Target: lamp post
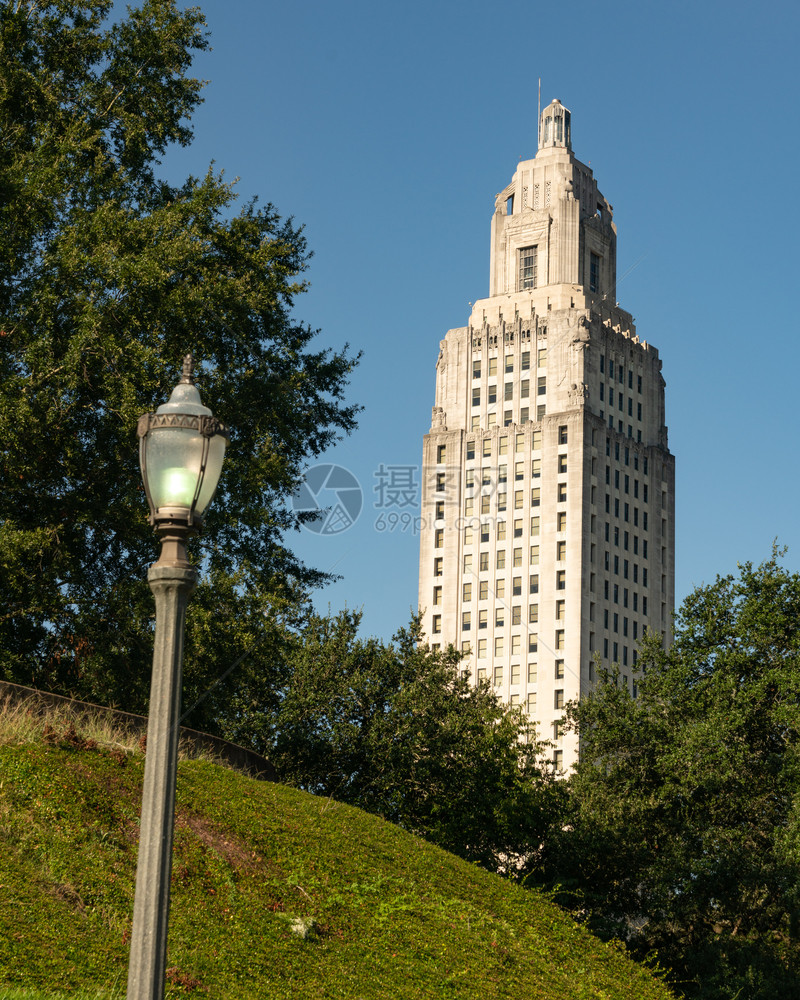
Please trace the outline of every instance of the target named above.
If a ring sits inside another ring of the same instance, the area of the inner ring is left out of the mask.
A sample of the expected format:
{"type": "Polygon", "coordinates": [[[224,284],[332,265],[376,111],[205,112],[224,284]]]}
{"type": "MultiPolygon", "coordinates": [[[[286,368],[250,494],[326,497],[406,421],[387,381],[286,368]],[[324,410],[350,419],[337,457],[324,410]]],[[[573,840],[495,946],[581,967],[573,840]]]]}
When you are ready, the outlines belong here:
{"type": "Polygon", "coordinates": [[[155,597],[156,621],[138,859],[127,995],[128,1000],[162,1000],[164,992],[178,744],[184,626],[187,602],[197,583],[197,570],[188,561],[186,544],[189,537],[199,532],[205,512],[216,489],[229,436],[227,429],[201,402],[193,377],[193,360],[189,354],[184,360],[182,376],[168,402],[139,419],[138,430],[142,476],[150,510],[150,521],[161,539],[160,558],[149,568],[148,581],[155,597]]]}

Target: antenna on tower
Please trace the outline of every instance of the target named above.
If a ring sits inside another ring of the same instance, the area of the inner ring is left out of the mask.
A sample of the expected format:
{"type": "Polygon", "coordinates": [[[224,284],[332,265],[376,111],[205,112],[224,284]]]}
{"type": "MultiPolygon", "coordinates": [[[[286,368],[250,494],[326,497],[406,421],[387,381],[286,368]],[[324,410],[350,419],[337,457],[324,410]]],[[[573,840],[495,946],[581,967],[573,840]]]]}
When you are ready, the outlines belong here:
{"type": "Polygon", "coordinates": [[[541,143],[541,77],[538,78],[538,93],[537,116],[537,152],[541,143]]]}

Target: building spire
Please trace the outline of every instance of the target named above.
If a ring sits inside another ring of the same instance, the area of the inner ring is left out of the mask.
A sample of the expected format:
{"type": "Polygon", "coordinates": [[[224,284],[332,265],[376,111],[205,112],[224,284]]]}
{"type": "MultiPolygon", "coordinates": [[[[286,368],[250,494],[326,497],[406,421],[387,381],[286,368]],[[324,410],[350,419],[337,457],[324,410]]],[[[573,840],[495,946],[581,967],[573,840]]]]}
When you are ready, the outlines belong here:
{"type": "Polygon", "coordinates": [[[537,151],[540,147],[541,141],[541,77],[539,77],[538,82],[537,120],[537,151]]]}

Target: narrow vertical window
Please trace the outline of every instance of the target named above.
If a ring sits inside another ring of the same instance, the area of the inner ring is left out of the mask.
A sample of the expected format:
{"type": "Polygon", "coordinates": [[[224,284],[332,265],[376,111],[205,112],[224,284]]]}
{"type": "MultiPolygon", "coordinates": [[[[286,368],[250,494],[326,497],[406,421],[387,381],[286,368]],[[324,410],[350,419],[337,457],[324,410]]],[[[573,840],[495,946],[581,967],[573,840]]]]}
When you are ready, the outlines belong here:
{"type": "Polygon", "coordinates": [[[520,248],[518,252],[519,258],[519,267],[518,290],[532,289],[537,287],[537,246],[520,248]]]}
{"type": "Polygon", "coordinates": [[[600,277],[600,256],[592,252],[590,255],[590,279],[589,284],[591,292],[596,293],[599,291],[600,277]]]}

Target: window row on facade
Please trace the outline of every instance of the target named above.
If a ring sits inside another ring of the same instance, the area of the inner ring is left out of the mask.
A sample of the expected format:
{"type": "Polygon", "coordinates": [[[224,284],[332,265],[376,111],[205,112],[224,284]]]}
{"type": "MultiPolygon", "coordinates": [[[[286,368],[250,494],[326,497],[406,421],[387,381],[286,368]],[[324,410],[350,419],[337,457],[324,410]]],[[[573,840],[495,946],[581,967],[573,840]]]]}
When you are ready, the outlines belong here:
{"type": "MultiPolygon", "coordinates": [[[[508,645],[506,645],[505,636],[498,636],[494,638],[493,647],[495,657],[508,655],[520,657],[525,650],[528,654],[534,654],[538,652],[539,640],[539,633],[529,632],[524,635],[513,635],[509,637],[508,645]]],[[[474,647],[470,639],[462,640],[461,650],[465,654],[476,653],[478,659],[484,659],[489,657],[489,647],[487,638],[478,638],[474,647]]],[[[565,649],[565,635],[564,630],[557,630],[551,651],[560,651],[565,649]]],[[[441,616],[434,615],[433,620],[432,631],[434,635],[441,633],[441,616]]]]}
{"type": "Polygon", "coordinates": [[[619,526],[615,525],[612,531],[610,522],[605,522],[605,542],[621,548],[625,551],[632,551],[634,555],[641,555],[645,561],[648,557],[648,540],[645,538],[641,539],[641,547],[639,535],[620,528],[619,526]]]}
{"type": "MultiPolygon", "coordinates": [[[[638,449],[632,448],[625,444],[623,444],[619,441],[615,441],[612,449],[612,438],[606,437],[605,451],[606,457],[611,457],[613,452],[615,462],[621,462],[627,467],[632,464],[634,471],[639,471],[640,465],[640,457],[638,449]]],[[[649,471],[649,463],[647,455],[641,455],[641,468],[644,476],[647,476],[649,471]]]]}
{"type": "MultiPolygon", "coordinates": [[[[487,550],[474,554],[477,558],[473,559],[473,553],[463,553],[463,573],[489,573],[491,563],[495,569],[502,569],[511,568],[514,564],[513,559],[507,563],[504,553],[500,566],[494,565],[498,560],[490,560],[490,554],[487,550]]],[[[531,545],[530,559],[532,565],[539,565],[539,551],[532,551],[539,548],[531,545]]],[[[562,589],[565,584],[561,574],[565,574],[566,570],[556,570],[556,581],[557,589],[562,589]]],[[[434,562],[434,575],[442,575],[435,572],[437,560],[435,557],[434,562]]],[[[538,574],[534,574],[531,578],[533,584],[533,577],[538,577],[538,574]]]]}
{"type": "MultiPolygon", "coordinates": [[[[606,492],[605,497],[604,510],[606,514],[613,515],[617,520],[621,518],[624,523],[631,523],[631,511],[633,516],[633,522],[634,527],[638,527],[639,523],[639,508],[635,506],[632,507],[630,503],[619,498],[613,498],[613,504],[611,495],[606,492]]],[[[642,511],[642,527],[644,531],[648,531],[648,515],[647,511],[642,511]]],[[[596,488],[592,485],[590,493],[590,501],[594,506],[596,503],[596,488]]]]}
{"type": "MultiPolygon", "coordinates": [[[[618,433],[639,444],[643,443],[643,437],[641,428],[634,430],[633,425],[627,424],[627,434],[623,420],[618,420],[617,429],[618,433]]],[[[614,416],[612,414],[608,416],[608,428],[613,431],[614,429],[614,416]]],[[[605,419],[604,412],[600,410],[599,415],[601,419],[605,419]]]]}
{"type": "MultiPolygon", "coordinates": [[[[620,413],[625,414],[626,409],[625,404],[626,398],[621,391],[616,396],[617,404],[617,408],[620,413]]],[[[641,402],[636,402],[635,419],[640,423],[643,418],[643,407],[641,402]]],[[[628,396],[627,401],[627,415],[632,418],[634,417],[634,400],[628,396]]],[[[614,389],[609,389],[607,402],[610,410],[615,404],[614,389]]],[[[599,387],[599,399],[601,403],[606,403],[604,388],[602,382],[599,387]]],[[[605,416],[604,411],[601,409],[599,414],[602,419],[605,416]]]]}
{"type": "MultiPolygon", "coordinates": [[[[496,628],[503,628],[507,624],[506,612],[509,612],[508,623],[512,626],[518,626],[522,624],[522,615],[523,609],[521,605],[508,606],[504,604],[494,609],[492,615],[496,628]]],[[[490,613],[488,609],[479,609],[475,612],[471,611],[463,611],[461,617],[461,632],[471,631],[473,620],[479,630],[487,629],[490,621],[490,613]]],[[[532,604],[527,607],[527,624],[539,624],[539,604],[532,604]]],[[[554,616],[556,621],[564,621],[566,617],[565,600],[556,601],[554,616]]]]}
{"type": "MultiPolygon", "coordinates": [[[[500,463],[495,467],[486,465],[479,468],[466,468],[464,475],[465,490],[473,490],[479,482],[481,489],[494,486],[503,487],[509,482],[509,467],[507,463],[500,463]]],[[[515,461],[512,468],[513,482],[523,482],[527,480],[540,478],[542,474],[542,458],[531,458],[527,466],[525,461],[515,461]]],[[[560,454],[557,458],[556,471],[558,475],[565,475],[568,470],[567,454],[560,454]]],[[[447,482],[447,473],[438,473],[435,483],[437,492],[446,492],[447,482]]],[[[638,480],[636,480],[635,495],[638,499],[638,480]]]]}
{"type": "MultiPolygon", "coordinates": [[[[467,604],[476,599],[482,602],[493,600],[505,600],[506,578],[500,577],[495,580],[492,588],[489,580],[466,581],[462,583],[462,603],[467,604]]],[[[441,606],[443,597],[443,586],[433,585],[432,602],[434,607],[441,606]]],[[[512,596],[521,596],[523,591],[522,578],[513,578],[509,591],[512,596]]],[[[539,594],[539,574],[529,575],[528,594],[539,594]]],[[[557,621],[565,618],[564,600],[557,600],[555,614],[557,621]]],[[[519,624],[521,612],[520,606],[513,606],[511,624],[519,624]]],[[[529,621],[539,620],[534,616],[537,605],[529,613],[529,621]]],[[[559,589],[563,589],[564,580],[557,577],[556,584],[559,589]]],[[[637,603],[634,599],[634,610],[638,610],[637,603]]]]}
{"type": "MultiPolygon", "coordinates": [[[[603,609],[603,627],[606,632],[618,634],[638,640],[640,631],[643,635],[648,622],[603,609]]],[[[461,611],[461,633],[473,631],[473,622],[477,631],[488,630],[491,619],[489,609],[479,609],[475,611],[461,611]]],[[[509,607],[505,605],[495,609],[493,615],[495,628],[505,628],[507,623],[513,627],[521,625],[523,608],[519,605],[509,607]]],[[[538,632],[527,631],[523,634],[510,636],[509,652],[514,655],[521,651],[523,639],[527,639],[528,652],[536,652],[538,647],[538,632]]],[[[527,624],[539,625],[539,604],[527,606],[527,624]]],[[[565,621],[566,617],[565,601],[556,601],[554,616],[556,621],[565,621]]],[[[563,649],[565,633],[563,629],[556,629],[553,649],[563,649]]],[[[495,655],[500,655],[504,650],[505,636],[496,636],[495,641],[495,655]]],[[[434,615],[433,633],[441,632],[441,615],[434,615]]],[[[643,598],[642,614],[647,616],[647,599],[643,598]]]]}
{"type": "MultiPolygon", "coordinates": [[[[511,374],[515,372],[514,359],[514,354],[506,354],[502,356],[483,359],[477,358],[472,361],[472,380],[480,379],[484,373],[490,378],[498,376],[498,370],[505,374],[511,374]]],[[[531,350],[520,352],[520,362],[519,367],[520,371],[531,371],[531,350]]],[[[536,353],[537,368],[545,368],[547,361],[547,348],[540,348],[536,353]]],[[[546,335],[546,328],[541,328],[540,336],[546,335]]]]}
{"type": "Polygon", "coordinates": [[[599,360],[599,369],[601,374],[607,374],[609,381],[613,380],[620,385],[625,385],[627,380],[627,386],[629,390],[633,390],[634,386],[634,379],[636,382],[636,390],[638,394],[642,394],[643,390],[643,376],[635,372],[631,366],[626,367],[623,363],[607,357],[601,353],[599,360]]]}
{"type": "MultiPolygon", "coordinates": [[[[493,668],[495,683],[499,684],[503,683],[504,677],[508,678],[509,686],[515,687],[523,684],[530,685],[537,684],[543,667],[535,661],[526,663],[496,664],[493,668]]],[[[562,680],[566,677],[565,663],[564,659],[555,659],[554,663],[553,678],[557,680],[562,680]]],[[[557,704],[558,698],[554,697],[554,708],[563,707],[557,704]]],[[[485,671],[487,667],[478,665],[478,672],[485,671]]],[[[468,655],[472,649],[462,649],[468,655]]]]}
{"type": "MultiPolygon", "coordinates": [[[[463,582],[461,598],[464,604],[469,603],[477,597],[478,601],[501,600],[506,597],[506,577],[498,577],[494,582],[494,587],[490,586],[490,580],[471,580],[463,582]]],[[[539,573],[528,576],[528,594],[539,594],[539,573]]],[[[522,595],[522,577],[513,578],[510,593],[514,596],[522,595]],[[514,583],[518,580],[518,588],[514,583]]],[[[434,604],[438,603],[436,590],[442,590],[434,586],[434,604]]],[[[556,583],[562,582],[557,579],[556,583]]]]}
{"type": "Polygon", "coordinates": [[[627,645],[621,645],[616,641],[611,641],[607,638],[603,638],[603,658],[611,663],[617,663],[623,666],[627,666],[638,662],[638,650],[634,648],[630,650],[627,645]],[[620,659],[620,650],[622,654],[620,659]]]}
{"type": "MultiPolygon", "coordinates": [[[[473,574],[476,568],[480,572],[489,572],[489,553],[481,553],[478,560],[473,561],[472,554],[467,553],[463,557],[463,574],[473,574]]],[[[510,596],[520,596],[524,590],[523,576],[511,576],[510,596]]],[[[539,573],[532,573],[527,576],[527,592],[531,594],[539,594],[539,573]]],[[[506,596],[506,578],[501,577],[495,580],[494,596],[499,599],[506,596]]],[[[555,590],[566,590],[566,570],[555,570],[555,590]]],[[[434,560],[434,577],[439,577],[443,575],[443,559],[439,557],[434,560]]],[[[480,588],[485,583],[489,588],[489,580],[477,580],[477,584],[480,588]]],[[[486,590],[487,598],[480,596],[484,591],[479,589],[479,600],[488,599],[489,589],[486,590]]],[[[469,581],[471,586],[476,580],[469,581]]]]}
{"type": "MultiPolygon", "coordinates": [[[[604,553],[603,567],[606,573],[621,577],[625,580],[630,580],[634,583],[639,583],[641,578],[641,587],[648,588],[648,567],[641,567],[641,574],[639,564],[606,551],[604,553]]],[[[590,563],[595,564],[596,545],[590,544],[590,563]]]]}
{"type": "MultiPolygon", "coordinates": [[[[494,534],[498,542],[509,538],[524,538],[527,519],[519,517],[509,521],[499,520],[495,522],[494,534]]],[[[465,547],[471,545],[477,540],[484,543],[489,542],[492,531],[490,522],[482,522],[474,516],[472,521],[463,526],[465,547]]],[[[531,515],[529,521],[529,533],[531,537],[539,536],[541,520],[540,515],[531,515]]],[[[566,529],[566,511],[557,511],[555,519],[556,533],[563,533],[566,529]]],[[[491,498],[481,496],[481,514],[489,513],[488,504],[484,510],[484,501],[491,498]]],[[[472,507],[467,511],[472,514],[472,507]]]]}
{"type": "MultiPolygon", "coordinates": [[[[478,455],[485,458],[492,456],[493,448],[493,437],[487,437],[481,440],[469,438],[466,443],[465,457],[467,462],[474,461],[478,455]]],[[[530,439],[532,453],[542,448],[542,429],[535,428],[527,434],[523,432],[519,432],[512,436],[514,453],[525,452],[526,436],[530,439]]],[[[498,444],[497,450],[500,457],[509,453],[509,435],[501,435],[497,438],[498,444]]],[[[568,425],[561,425],[558,429],[558,445],[566,445],[568,441],[568,425]]],[[[445,463],[447,455],[446,445],[438,445],[437,450],[437,463],[445,463]]]]}
{"type": "MultiPolygon", "coordinates": [[[[513,490],[501,489],[493,494],[485,494],[479,497],[480,503],[478,510],[475,509],[475,497],[465,497],[464,511],[465,517],[474,516],[479,512],[485,514],[496,512],[503,512],[508,510],[509,494],[512,496],[513,510],[523,510],[526,505],[526,490],[513,490]]],[[[555,499],[557,503],[567,503],[567,482],[555,483],[555,499]]],[[[538,508],[541,504],[541,487],[533,487],[530,491],[529,507],[538,508]]],[[[445,492],[447,484],[443,482],[441,492],[445,492]]],[[[439,487],[437,483],[437,492],[439,487]]]]}
{"type": "MultiPolygon", "coordinates": [[[[631,478],[629,474],[623,473],[618,469],[613,470],[613,480],[614,488],[621,491],[628,496],[632,493],[634,499],[638,499],[640,494],[640,483],[639,479],[635,477],[631,478]]],[[[649,503],[649,489],[647,483],[641,483],[641,489],[642,499],[644,503],[649,503]]],[[[612,481],[612,471],[611,466],[607,464],[605,468],[605,483],[610,486],[612,481]]]]}
{"type": "MultiPolygon", "coordinates": [[[[515,397],[514,390],[517,383],[513,382],[506,382],[503,386],[502,401],[507,402],[513,401],[515,397]]],[[[498,401],[498,386],[494,384],[489,384],[486,391],[486,401],[489,406],[495,405],[498,401]]],[[[524,379],[519,382],[519,398],[528,399],[531,395],[531,388],[530,379],[524,379]]],[[[546,396],[546,376],[540,376],[536,378],[535,395],[540,396],[546,396]]],[[[472,408],[479,407],[481,403],[481,388],[476,386],[472,390],[472,408]]]]}
{"type": "MultiPolygon", "coordinates": [[[[525,550],[522,545],[508,549],[496,549],[494,563],[496,569],[504,569],[508,567],[519,567],[524,564],[525,550]]],[[[566,560],[567,549],[565,541],[560,540],[555,542],[555,562],[561,562],[566,560]]],[[[540,561],[540,547],[537,543],[528,547],[530,565],[538,565],[540,561]]],[[[465,538],[469,537],[468,545],[472,543],[472,529],[468,528],[465,532],[465,538]],[[466,537],[466,532],[471,533],[466,537]]],[[[489,524],[483,526],[486,530],[486,541],[489,537],[489,524]]]]}
{"type": "MultiPolygon", "coordinates": [[[[639,591],[614,583],[613,586],[607,578],[604,582],[603,599],[607,602],[616,604],[626,609],[630,608],[635,612],[639,613],[639,591]]],[[[589,621],[595,621],[595,603],[590,601],[589,610],[589,621]]],[[[642,594],[642,614],[646,616],[648,612],[647,596],[642,594]]],[[[590,592],[595,594],[595,575],[593,572],[590,576],[590,592]]]]}
{"type": "MultiPolygon", "coordinates": [[[[436,445],[436,465],[445,465],[448,459],[447,443],[436,445]]],[[[492,438],[488,437],[481,441],[477,442],[480,446],[477,450],[483,457],[492,457],[492,438]]],[[[542,440],[542,433],[540,429],[534,429],[530,436],[532,452],[541,450],[542,440]]],[[[476,459],[476,440],[471,437],[466,443],[466,452],[465,457],[468,462],[476,459]]],[[[524,451],[526,435],[523,431],[514,436],[513,441],[515,454],[524,451]]],[[[507,434],[498,438],[498,452],[500,456],[508,454],[509,439],[507,434]]],[[[568,439],[566,426],[559,427],[559,444],[567,444],[568,439]]],[[[447,474],[439,472],[437,476],[447,474]]]]}
{"type": "Polygon", "coordinates": [[[532,421],[539,422],[546,416],[546,404],[541,404],[536,406],[533,417],[529,406],[520,406],[517,419],[514,419],[514,411],[510,409],[505,409],[499,414],[495,412],[487,412],[484,424],[480,415],[472,416],[470,422],[470,431],[477,432],[484,428],[489,429],[496,426],[509,427],[515,425],[524,425],[532,421]]]}
{"type": "MultiPolygon", "coordinates": [[[[494,685],[498,687],[503,686],[506,677],[508,677],[510,686],[520,686],[519,675],[515,676],[513,672],[515,668],[519,671],[519,665],[512,665],[510,670],[504,669],[504,665],[498,664],[492,668],[492,678],[494,685]]],[[[524,697],[525,701],[521,702],[520,693],[512,692],[509,698],[509,703],[513,705],[525,705],[531,713],[537,709],[538,696],[539,692],[527,690],[524,697]]],[[[552,705],[553,711],[563,711],[566,703],[565,690],[561,688],[553,690],[552,705]]],[[[489,679],[489,671],[487,667],[477,665],[476,672],[478,680],[489,679]]],[[[560,735],[556,729],[556,738],[560,735]]],[[[533,667],[535,672],[535,663],[533,667]]]]}

